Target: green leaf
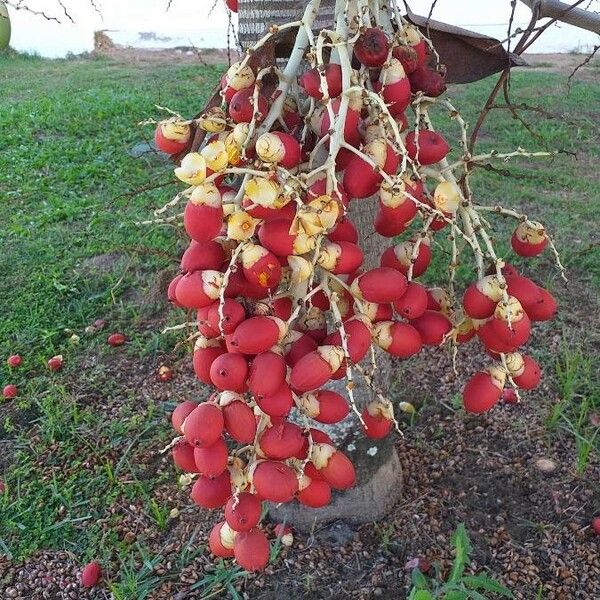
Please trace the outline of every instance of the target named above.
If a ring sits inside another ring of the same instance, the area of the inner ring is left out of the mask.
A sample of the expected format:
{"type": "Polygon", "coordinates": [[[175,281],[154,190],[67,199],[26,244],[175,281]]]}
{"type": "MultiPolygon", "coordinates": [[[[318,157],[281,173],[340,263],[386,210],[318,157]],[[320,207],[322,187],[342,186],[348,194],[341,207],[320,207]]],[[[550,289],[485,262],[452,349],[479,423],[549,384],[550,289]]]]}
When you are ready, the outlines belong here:
{"type": "Polygon", "coordinates": [[[442,600],[468,600],[469,596],[467,591],[459,590],[453,590],[445,593],[442,600]]]}
{"type": "Polygon", "coordinates": [[[434,596],[427,590],[417,590],[413,588],[410,595],[408,600],[434,600],[434,596]]]}
{"type": "Polygon", "coordinates": [[[414,586],[419,589],[425,589],[429,588],[428,580],[425,575],[421,572],[418,567],[413,569],[411,573],[411,580],[414,586]]]}
{"type": "Polygon", "coordinates": [[[464,572],[465,566],[468,564],[471,551],[471,546],[470,541],[463,523],[458,525],[456,530],[452,537],[452,542],[455,546],[456,556],[454,560],[453,566],[448,582],[454,582],[459,581],[464,572]]]}
{"type": "Polygon", "coordinates": [[[512,598],[513,596],[511,591],[496,581],[484,574],[479,574],[474,576],[465,576],[462,580],[465,586],[471,589],[481,589],[499,594],[507,598],[512,598]]]}

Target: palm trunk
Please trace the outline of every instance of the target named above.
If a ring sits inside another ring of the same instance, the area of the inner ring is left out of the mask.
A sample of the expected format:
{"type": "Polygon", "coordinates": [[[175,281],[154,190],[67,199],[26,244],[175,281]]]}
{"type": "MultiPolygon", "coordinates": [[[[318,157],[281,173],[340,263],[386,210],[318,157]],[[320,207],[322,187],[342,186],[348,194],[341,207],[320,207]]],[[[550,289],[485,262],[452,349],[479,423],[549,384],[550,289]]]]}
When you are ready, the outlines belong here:
{"type": "MultiPolygon", "coordinates": [[[[299,19],[302,15],[306,3],[301,0],[240,0],[238,5],[239,29],[238,34],[240,43],[244,49],[250,47],[262,36],[270,24],[279,24],[299,19]]],[[[318,29],[333,26],[335,0],[322,0],[318,18],[315,23],[315,28],[318,29]]]]}
{"type": "MultiPolygon", "coordinates": [[[[307,509],[296,503],[270,507],[271,517],[277,520],[286,520],[301,529],[309,530],[315,522],[323,523],[341,519],[357,522],[369,522],[382,518],[393,506],[401,495],[402,477],[399,459],[395,451],[393,434],[382,440],[371,440],[363,436],[355,415],[351,415],[340,424],[325,428],[338,447],[349,455],[355,465],[358,479],[356,487],[341,494],[336,494],[331,505],[321,509],[307,509]]],[[[306,3],[299,0],[239,0],[239,40],[244,50],[252,46],[271,24],[279,24],[300,19],[306,3]]],[[[365,269],[379,266],[379,257],[386,241],[374,232],[373,223],[376,204],[374,200],[360,200],[352,205],[350,215],[359,230],[361,248],[365,254],[365,269]]],[[[379,389],[387,394],[392,373],[392,362],[387,354],[379,352],[374,380],[379,389]]],[[[322,0],[314,29],[334,28],[335,0],[322,0]]],[[[358,404],[361,408],[375,398],[372,390],[362,383],[360,375],[356,374],[355,397],[358,404]]],[[[345,382],[336,382],[329,386],[342,394],[346,393],[345,382]]]]}

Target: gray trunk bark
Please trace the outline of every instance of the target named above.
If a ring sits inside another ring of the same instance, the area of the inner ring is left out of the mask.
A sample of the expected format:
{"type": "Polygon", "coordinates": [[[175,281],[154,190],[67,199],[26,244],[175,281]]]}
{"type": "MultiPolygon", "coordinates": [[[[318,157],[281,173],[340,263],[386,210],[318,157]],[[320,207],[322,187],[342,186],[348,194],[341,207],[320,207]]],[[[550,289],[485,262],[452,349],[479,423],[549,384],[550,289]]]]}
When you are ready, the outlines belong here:
{"type": "MultiPolygon", "coordinates": [[[[264,33],[270,24],[280,24],[298,19],[302,16],[306,3],[301,0],[240,0],[238,13],[239,21],[238,35],[240,43],[244,49],[253,45],[264,33]]],[[[329,28],[333,25],[335,0],[322,0],[318,18],[315,23],[315,29],[329,28]]]]}
{"type": "MultiPolygon", "coordinates": [[[[389,512],[401,495],[402,483],[401,467],[394,445],[394,433],[382,440],[369,440],[362,432],[356,416],[352,412],[341,424],[324,428],[337,446],[351,458],[357,471],[357,485],[352,489],[335,495],[331,505],[321,509],[308,509],[297,503],[292,503],[270,507],[271,518],[280,521],[285,520],[300,529],[309,530],[317,523],[322,524],[340,519],[363,523],[379,519],[389,512]]],[[[299,0],[239,0],[239,23],[238,36],[243,49],[250,47],[264,34],[270,24],[280,24],[301,18],[306,3],[299,0]]],[[[379,266],[379,257],[386,243],[374,230],[373,221],[377,203],[372,199],[355,201],[351,206],[350,216],[358,228],[361,247],[365,254],[365,269],[379,266]]],[[[384,395],[389,391],[392,372],[392,362],[386,353],[378,352],[375,382],[384,395]]],[[[315,29],[333,28],[335,0],[322,0],[315,29]]],[[[355,371],[356,388],[354,392],[359,409],[375,398],[372,391],[364,384],[360,375],[355,371]]],[[[330,387],[347,396],[344,382],[332,382],[330,387]]]]}

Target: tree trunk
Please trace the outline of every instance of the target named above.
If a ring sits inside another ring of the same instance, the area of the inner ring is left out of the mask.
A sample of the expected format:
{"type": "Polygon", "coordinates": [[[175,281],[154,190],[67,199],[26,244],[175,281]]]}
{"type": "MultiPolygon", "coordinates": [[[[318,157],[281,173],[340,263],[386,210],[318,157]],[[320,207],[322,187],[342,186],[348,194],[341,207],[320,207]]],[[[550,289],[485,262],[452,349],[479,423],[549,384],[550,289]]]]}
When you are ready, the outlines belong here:
{"type": "MultiPolygon", "coordinates": [[[[279,521],[285,520],[300,529],[310,530],[315,522],[322,524],[340,519],[361,523],[374,521],[385,516],[401,496],[402,478],[400,462],[394,447],[394,433],[382,440],[373,440],[366,438],[361,430],[356,415],[351,413],[344,421],[333,426],[321,426],[332,438],[335,444],[351,458],[357,470],[357,485],[350,490],[335,495],[330,505],[320,509],[309,509],[297,503],[292,503],[270,507],[271,517],[279,521]]],[[[300,18],[306,3],[298,0],[239,0],[239,40],[244,49],[252,46],[264,33],[268,26],[274,23],[280,24],[300,18]]],[[[376,203],[373,199],[354,202],[351,206],[350,215],[359,230],[361,248],[365,254],[365,268],[372,268],[379,265],[379,257],[386,242],[374,230],[373,225],[376,203]]],[[[392,361],[386,353],[378,352],[376,373],[373,378],[379,389],[385,393],[389,391],[392,372],[392,361]]],[[[335,0],[322,0],[315,28],[333,28],[335,0]]],[[[353,392],[360,409],[374,398],[374,394],[362,381],[361,375],[355,372],[356,386],[353,392]]],[[[346,397],[345,381],[331,382],[328,386],[346,397]]]]}
{"type": "MultiPolygon", "coordinates": [[[[239,40],[244,50],[251,46],[264,34],[266,29],[272,24],[280,24],[299,19],[302,15],[306,3],[301,0],[239,0],[238,7],[239,26],[238,31],[239,40]]],[[[335,0],[322,0],[315,24],[315,29],[329,28],[333,25],[335,0]]]]}

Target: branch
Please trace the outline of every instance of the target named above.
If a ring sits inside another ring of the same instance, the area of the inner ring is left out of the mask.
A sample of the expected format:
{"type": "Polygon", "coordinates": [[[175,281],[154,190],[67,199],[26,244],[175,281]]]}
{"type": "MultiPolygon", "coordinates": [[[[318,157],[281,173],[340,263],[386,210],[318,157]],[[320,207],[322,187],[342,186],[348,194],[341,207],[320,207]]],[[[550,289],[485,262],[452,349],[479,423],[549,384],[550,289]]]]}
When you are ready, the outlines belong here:
{"type": "Polygon", "coordinates": [[[599,14],[579,8],[574,8],[568,4],[555,0],[520,0],[532,10],[537,8],[539,18],[550,18],[584,29],[600,34],[600,14],[599,14]]]}

